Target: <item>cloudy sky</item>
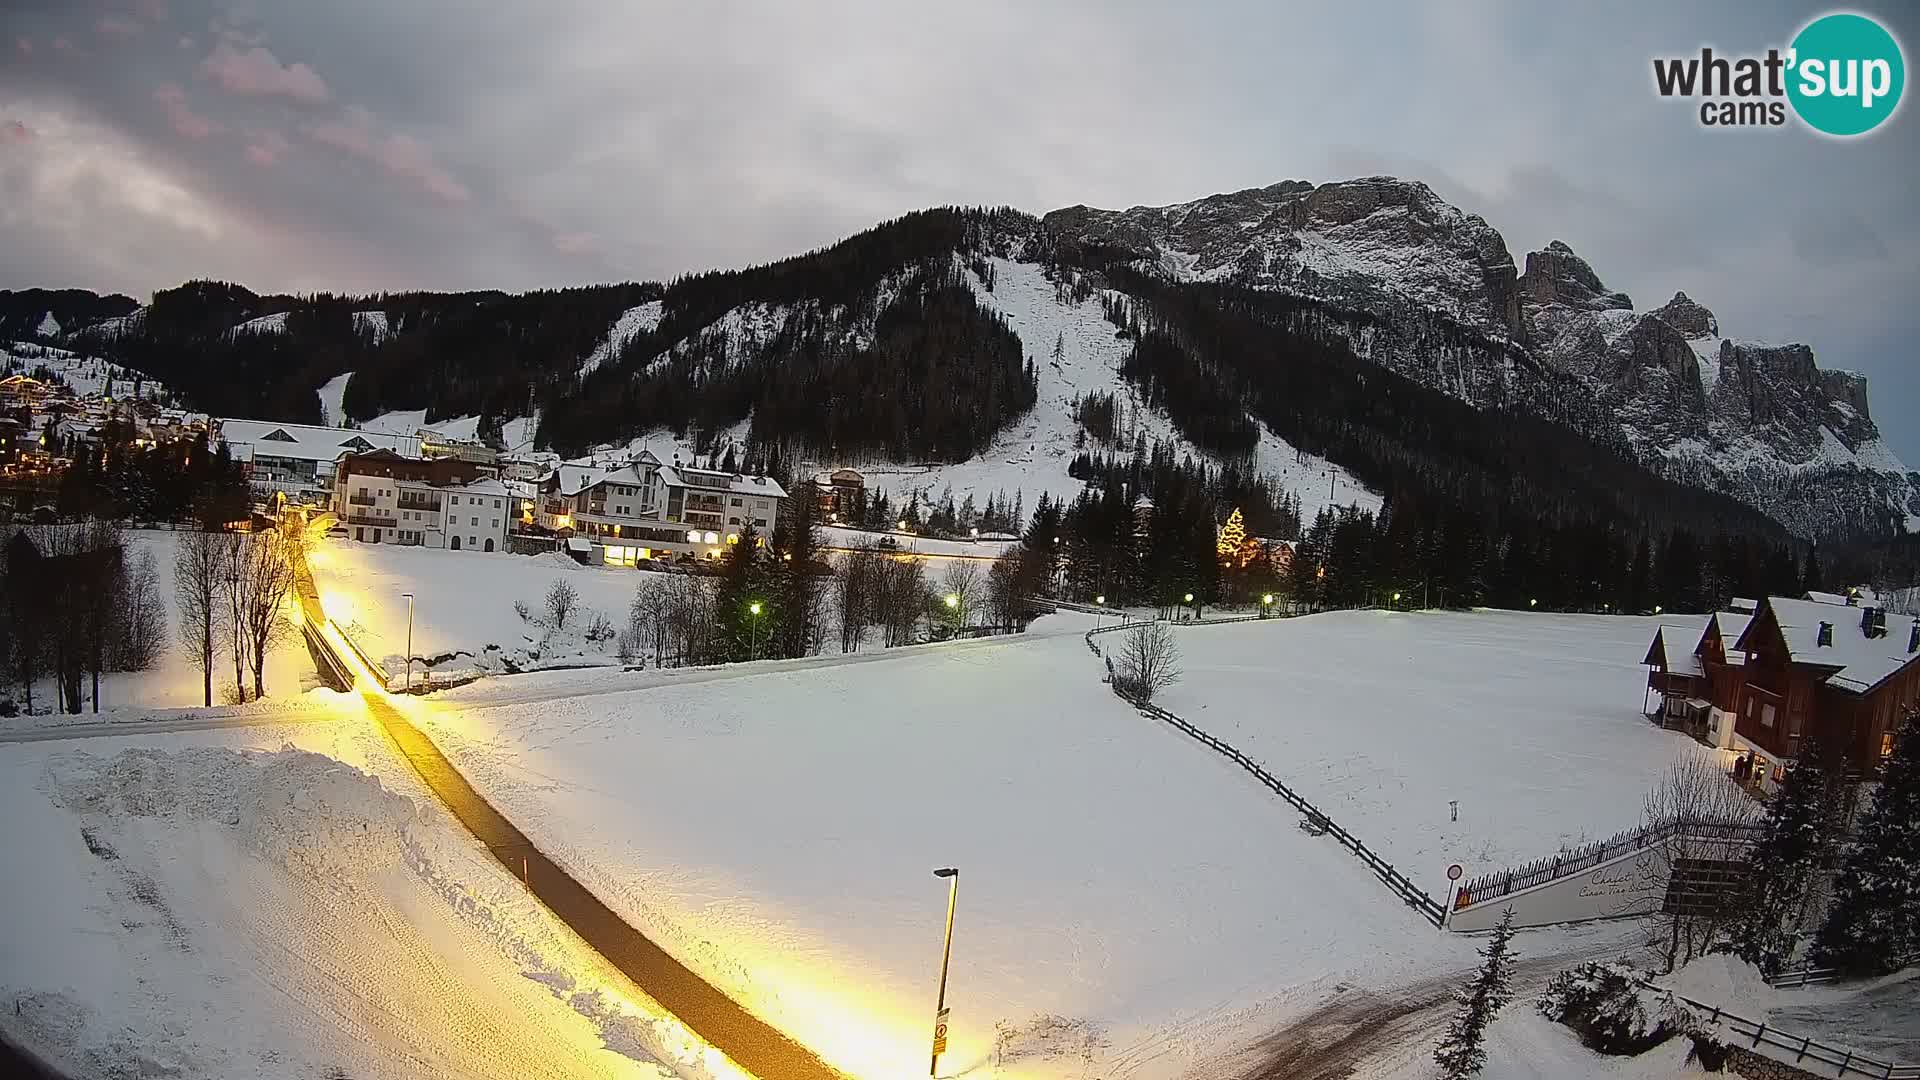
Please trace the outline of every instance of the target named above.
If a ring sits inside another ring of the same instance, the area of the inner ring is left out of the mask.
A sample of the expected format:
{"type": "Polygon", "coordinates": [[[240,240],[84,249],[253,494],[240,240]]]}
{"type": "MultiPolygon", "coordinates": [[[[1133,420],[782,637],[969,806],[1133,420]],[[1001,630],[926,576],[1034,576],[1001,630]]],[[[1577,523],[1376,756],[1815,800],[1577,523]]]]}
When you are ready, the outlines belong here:
{"type": "MultiPolygon", "coordinates": [[[[1868,372],[1875,416],[1909,464],[1919,465],[1920,203],[1912,194],[1920,126],[1911,106],[1867,140],[1827,141],[1799,128],[1703,131],[1691,107],[1652,94],[1650,57],[1781,45],[1821,7],[1767,3],[1603,5],[1163,3],[1122,0],[979,0],[958,4],[596,0],[509,4],[426,0],[0,0],[0,287],[76,286],[144,295],[191,277],[224,277],[263,291],[541,286],[656,277],[794,254],[913,208],[952,203],[1053,207],[1161,204],[1295,177],[1319,181],[1385,172],[1417,177],[1500,228],[1516,256],[1563,238],[1644,308],[1682,289],[1714,310],[1733,336],[1811,342],[1824,365],[1868,372]]],[[[1920,41],[1920,16],[1901,4],[1865,3],[1906,42],[1920,41]]]]}

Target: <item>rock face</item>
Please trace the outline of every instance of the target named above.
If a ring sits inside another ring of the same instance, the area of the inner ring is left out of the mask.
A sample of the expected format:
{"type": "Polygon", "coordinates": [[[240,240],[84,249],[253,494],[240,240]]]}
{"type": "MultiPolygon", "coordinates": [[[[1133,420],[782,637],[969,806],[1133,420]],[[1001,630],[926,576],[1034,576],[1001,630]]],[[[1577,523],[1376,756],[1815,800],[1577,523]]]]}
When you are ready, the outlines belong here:
{"type": "Polygon", "coordinates": [[[1364,311],[1383,323],[1353,344],[1362,356],[1479,405],[1533,407],[1582,430],[1681,480],[1721,491],[1758,507],[1809,537],[1889,526],[1920,529],[1920,473],[1911,472],[1884,446],[1869,413],[1866,379],[1853,372],[1821,370],[1805,344],[1765,344],[1724,337],[1715,314],[1682,292],[1652,312],[1636,312],[1627,294],[1609,290],[1590,264],[1559,239],[1528,255],[1519,274],[1503,238],[1481,218],[1447,204],[1423,183],[1380,176],[1320,185],[1292,181],[1166,207],[1109,211],[1075,207],[1049,214],[1043,224],[1057,239],[1114,252],[1176,281],[1219,281],[1283,289],[1364,311]],[[1537,389],[1549,377],[1575,380],[1591,400],[1569,407],[1565,392],[1537,389]],[[1467,331],[1470,342],[1437,350],[1430,344],[1448,324],[1467,331]]]}
{"type": "Polygon", "coordinates": [[[1293,180],[1167,207],[1108,211],[1079,206],[1053,212],[1042,220],[1054,234],[1125,251],[1174,278],[1288,288],[1385,313],[1437,308],[1462,323],[1517,338],[1523,334],[1518,274],[1502,236],[1482,219],[1443,201],[1425,183],[1378,176],[1322,185],[1293,180]]]}

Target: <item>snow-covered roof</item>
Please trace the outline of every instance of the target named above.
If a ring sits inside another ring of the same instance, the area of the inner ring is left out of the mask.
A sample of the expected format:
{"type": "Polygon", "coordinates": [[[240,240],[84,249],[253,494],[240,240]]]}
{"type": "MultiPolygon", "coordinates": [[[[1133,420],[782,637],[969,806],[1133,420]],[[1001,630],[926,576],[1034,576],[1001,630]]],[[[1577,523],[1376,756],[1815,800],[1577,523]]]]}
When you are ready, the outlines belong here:
{"type": "Polygon", "coordinates": [[[1842,594],[1810,590],[1803,597],[1807,601],[1831,605],[1847,605],[1848,598],[1842,594]]]}
{"type": "Polygon", "coordinates": [[[237,460],[250,460],[257,455],[292,459],[331,462],[344,453],[383,449],[411,458],[420,457],[420,439],[416,436],[383,434],[350,429],[233,418],[217,420],[221,436],[237,460]]]}
{"type": "MultiPolygon", "coordinates": [[[[1920,657],[1920,653],[1907,652],[1916,619],[1912,616],[1885,614],[1885,635],[1868,638],[1862,626],[1865,607],[1836,608],[1830,603],[1770,596],[1766,602],[1781,633],[1792,662],[1837,669],[1826,680],[1827,685],[1857,693],[1866,692],[1920,657]],[[1819,644],[1821,624],[1831,625],[1831,645],[1819,644]]],[[[1752,651],[1743,642],[1742,649],[1752,651]]]]}
{"type": "Polygon", "coordinates": [[[662,479],[669,485],[730,492],[761,497],[785,498],[787,494],[783,487],[771,478],[699,469],[686,466],[666,466],[659,470],[662,479]]]}
{"type": "Polygon", "coordinates": [[[501,481],[491,478],[484,478],[457,488],[460,492],[472,495],[483,496],[506,496],[510,494],[509,490],[501,481]]]}
{"type": "Polygon", "coordinates": [[[1658,663],[1668,673],[1699,676],[1704,676],[1704,672],[1693,649],[1702,632],[1691,625],[1664,622],[1659,626],[1644,663],[1650,664],[1658,663]]]}
{"type": "Polygon", "coordinates": [[[1736,650],[1734,646],[1744,634],[1754,617],[1751,611],[1734,610],[1715,612],[1710,618],[1710,624],[1716,628],[1720,636],[1727,661],[1733,664],[1744,664],[1745,654],[1736,650]]]}

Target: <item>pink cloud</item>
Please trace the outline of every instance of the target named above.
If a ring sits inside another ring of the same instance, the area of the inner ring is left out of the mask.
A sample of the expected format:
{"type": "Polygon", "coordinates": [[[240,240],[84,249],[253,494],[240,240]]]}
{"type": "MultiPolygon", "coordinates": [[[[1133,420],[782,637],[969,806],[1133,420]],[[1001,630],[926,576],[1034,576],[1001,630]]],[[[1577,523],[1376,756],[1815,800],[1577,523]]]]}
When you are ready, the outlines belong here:
{"type": "Polygon", "coordinates": [[[140,23],[118,15],[108,15],[99,19],[95,26],[97,32],[104,36],[112,36],[125,37],[140,34],[143,28],[140,23]]]}
{"type": "Polygon", "coordinates": [[[276,131],[267,130],[249,133],[250,141],[246,149],[246,157],[250,162],[263,167],[271,167],[276,165],[281,157],[290,147],[286,138],[276,131]]]}
{"type": "Polygon", "coordinates": [[[218,130],[218,126],[208,118],[193,111],[188,105],[185,91],[178,85],[169,83],[161,85],[154,93],[155,100],[161,103],[174,130],[184,137],[197,140],[207,138],[218,130]]]}
{"type": "Polygon", "coordinates": [[[256,46],[240,51],[223,37],[200,66],[200,74],[214,80],[229,93],[245,96],[282,96],[309,103],[323,103],[331,99],[331,91],[314,69],[302,62],[284,66],[267,48],[256,46]]]}
{"type": "Polygon", "coordinates": [[[450,203],[466,202],[470,194],[466,188],[432,160],[431,152],[421,143],[407,135],[393,134],[381,137],[372,128],[373,117],[364,108],[348,109],[347,121],[315,125],[306,130],[307,136],[315,142],[377,164],[396,177],[409,181],[428,193],[450,203]]]}
{"type": "Polygon", "coordinates": [[[14,120],[0,128],[0,142],[26,142],[35,138],[36,133],[22,121],[14,120]]]}
{"type": "Polygon", "coordinates": [[[597,238],[594,234],[585,232],[566,232],[554,234],[551,242],[556,251],[566,254],[584,254],[594,251],[597,245],[597,238]]]}

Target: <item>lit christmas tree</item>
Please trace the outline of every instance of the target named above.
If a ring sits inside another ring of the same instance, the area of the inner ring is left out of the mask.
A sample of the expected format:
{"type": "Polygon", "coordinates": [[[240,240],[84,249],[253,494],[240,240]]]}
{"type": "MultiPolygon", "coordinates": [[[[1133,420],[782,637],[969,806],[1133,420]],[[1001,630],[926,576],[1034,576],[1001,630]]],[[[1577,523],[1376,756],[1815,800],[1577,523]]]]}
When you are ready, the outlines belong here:
{"type": "Polygon", "coordinates": [[[1223,565],[1231,565],[1239,559],[1243,545],[1247,538],[1241,510],[1236,507],[1219,531],[1216,547],[1217,556],[1223,565]]]}

